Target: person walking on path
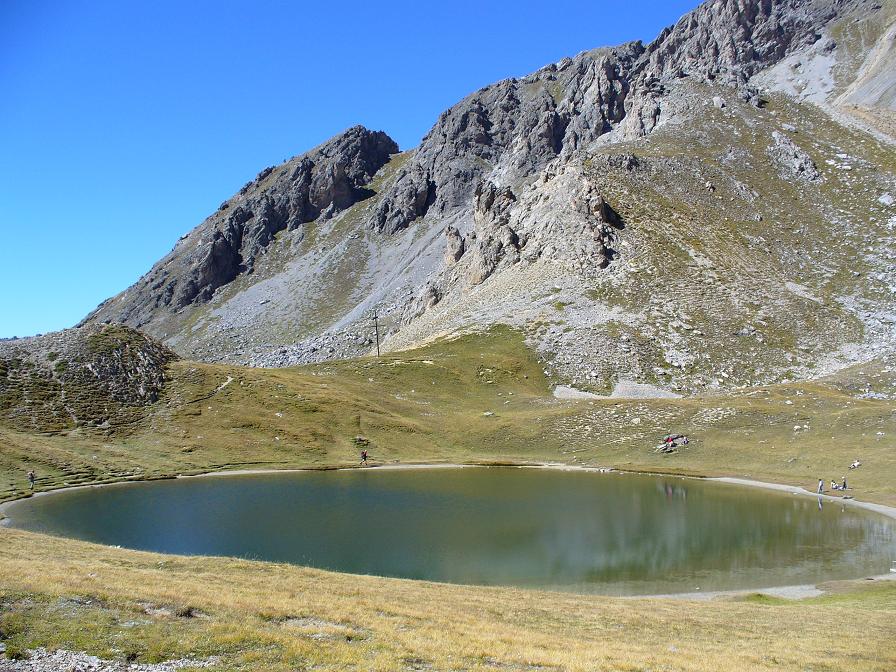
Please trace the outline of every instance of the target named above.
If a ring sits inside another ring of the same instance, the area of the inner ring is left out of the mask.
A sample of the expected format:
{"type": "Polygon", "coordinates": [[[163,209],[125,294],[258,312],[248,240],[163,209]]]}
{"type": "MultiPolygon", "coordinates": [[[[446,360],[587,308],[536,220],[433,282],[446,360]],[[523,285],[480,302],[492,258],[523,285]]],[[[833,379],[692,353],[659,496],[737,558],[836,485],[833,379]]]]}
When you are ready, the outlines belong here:
{"type": "Polygon", "coordinates": [[[823,479],[819,479],[818,484],[817,490],[818,494],[823,494],[824,492],[824,483],[823,479]]]}
{"type": "Polygon", "coordinates": [[[366,466],[368,463],[368,451],[365,449],[361,451],[361,459],[360,464],[366,466]]]}
{"type": "Polygon", "coordinates": [[[27,476],[29,484],[29,489],[33,491],[36,479],[34,470],[29,470],[27,476]]]}

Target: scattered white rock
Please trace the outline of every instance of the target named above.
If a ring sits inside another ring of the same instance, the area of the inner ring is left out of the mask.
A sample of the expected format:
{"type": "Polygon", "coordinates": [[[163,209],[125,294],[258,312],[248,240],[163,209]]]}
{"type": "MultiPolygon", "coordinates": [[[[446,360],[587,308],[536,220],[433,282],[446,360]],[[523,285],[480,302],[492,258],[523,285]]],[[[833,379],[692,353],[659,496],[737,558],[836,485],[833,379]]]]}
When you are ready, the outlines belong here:
{"type": "Polygon", "coordinates": [[[887,207],[894,205],[896,203],[896,199],[889,193],[885,193],[878,198],[878,202],[887,207]]]}
{"type": "Polygon", "coordinates": [[[620,379],[616,384],[610,398],[642,399],[655,398],[680,398],[681,395],[675,393],[647,383],[640,383],[635,381],[620,379]]]}
{"type": "Polygon", "coordinates": [[[599,395],[568,386],[559,385],[554,388],[553,394],[556,399],[597,399],[601,398],[599,395]]]}
{"type": "Polygon", "coordinates": [[[85,653],[62,650],[52,651],[42,648],[28,650],[29,657],[23,660],[11,661],[0,658],[0,670],[7,672],[172,672],[186,668],[194,669],[211,667],[219,662],[218,658],[214,657],[201,660],[181,659],[154,664],[129,663],[102,659],[85,653]]]}

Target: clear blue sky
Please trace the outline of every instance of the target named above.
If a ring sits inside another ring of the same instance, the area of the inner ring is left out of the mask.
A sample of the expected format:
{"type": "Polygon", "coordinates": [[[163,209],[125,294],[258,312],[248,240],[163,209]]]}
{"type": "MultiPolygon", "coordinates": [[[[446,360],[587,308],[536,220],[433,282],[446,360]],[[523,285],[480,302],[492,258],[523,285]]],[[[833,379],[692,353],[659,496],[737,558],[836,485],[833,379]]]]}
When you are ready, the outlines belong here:
{"type": "Polygon", "coordinates": [[[178,1],[128,2],[101,0],[0,0],[0,275],[0,337],[29,335],[72,326],[99,303],[136,281],[187,232],[264,167],[300,153],[355,123],[386,131],[405,149],[415,146],[443,110],[473,90],[505,77],[524,75],[562,57],[592,48],[640,38],[646,42],[697,4],[697,0],[557,1],[348,2],[178,1]]]}

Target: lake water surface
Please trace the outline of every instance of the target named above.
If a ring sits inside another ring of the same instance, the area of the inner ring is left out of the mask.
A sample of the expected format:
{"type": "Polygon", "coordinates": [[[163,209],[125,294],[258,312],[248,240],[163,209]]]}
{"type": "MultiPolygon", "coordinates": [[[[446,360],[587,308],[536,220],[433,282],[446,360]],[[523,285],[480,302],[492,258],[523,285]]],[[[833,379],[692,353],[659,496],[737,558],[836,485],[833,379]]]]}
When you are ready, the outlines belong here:
{"type": "Polygon", "coordinates": [[[517,468],[467,468],[463,469],[367,470],[288,473],[171,480],[79,489],[13,503],[6,511],[14,527],[131,548],[181,554],[234,556],[292,563],[346,572],[474,584],[507,585],[614,594],[639,594],[767,587],[888,573],[896,558],[896,521],[875,513],[816,498],[690,479],[517,468]]]}

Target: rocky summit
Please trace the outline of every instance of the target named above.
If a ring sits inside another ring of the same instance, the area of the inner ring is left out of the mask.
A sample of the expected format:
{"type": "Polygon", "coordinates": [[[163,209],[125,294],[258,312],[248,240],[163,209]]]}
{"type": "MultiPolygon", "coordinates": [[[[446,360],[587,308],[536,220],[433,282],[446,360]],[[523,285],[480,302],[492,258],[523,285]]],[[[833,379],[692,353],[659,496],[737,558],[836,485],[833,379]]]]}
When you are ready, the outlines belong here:
{"type": "Polygon", "coordinates": [[[399,349],[500,323],[520,328],[554,382],[601,394],[632,388],[659,395],[686,394],[822,375],[857,361],[891,357],[896,329],[896,273],[893,268],[896,179],[896,69],[893,65],[896,3],[864,0],[709,0],[646,45],[639,42],[589,51],[476,91],[442,114],[417,148],[404,152],[384,133],[355,126],[310,152],[263,171],[188,235],[131,288],[101,304],[84,324],[120,323],[143,330],[187,358],[260,366],[281,366],[370,353],[376,336],[370,316],[376,310],[385,349],[399,349]]]}

